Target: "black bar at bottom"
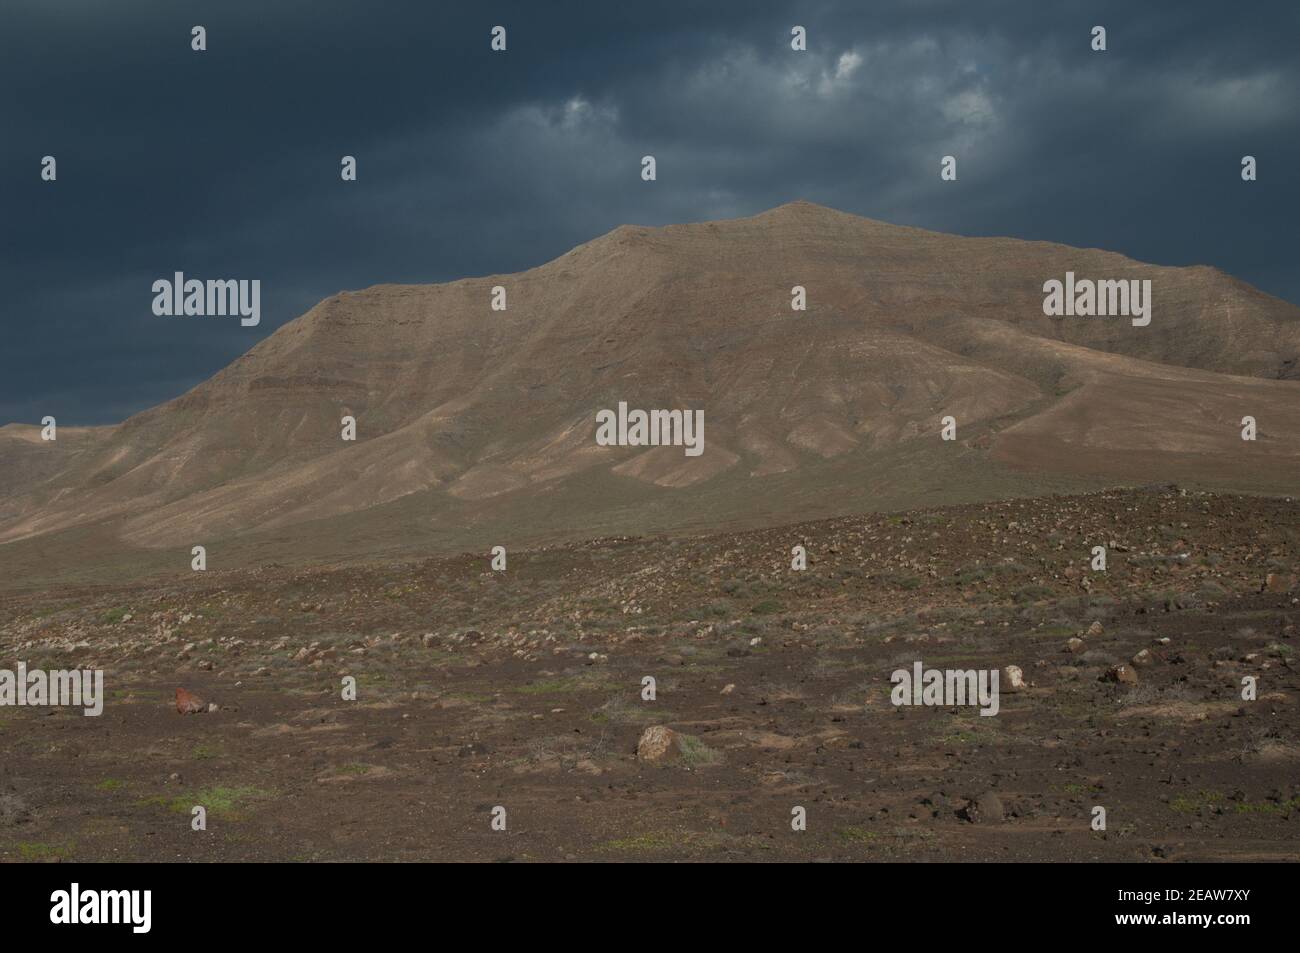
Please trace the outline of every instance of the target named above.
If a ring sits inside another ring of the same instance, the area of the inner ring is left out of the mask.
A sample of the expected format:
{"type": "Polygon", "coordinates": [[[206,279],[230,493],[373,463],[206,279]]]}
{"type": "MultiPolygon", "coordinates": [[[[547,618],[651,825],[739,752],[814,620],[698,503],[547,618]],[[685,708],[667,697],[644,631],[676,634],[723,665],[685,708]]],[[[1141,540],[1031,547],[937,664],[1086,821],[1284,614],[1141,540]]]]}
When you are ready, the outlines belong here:
{"type": "Polygon", "coordinates": [[[966,929],[969,940],[1017,943],[1105,935],[1225,942],[1290,933],[1290,869],[1283,865],[1036,865],[946,864],[823,866],[795,875],[788,865],[720,869],[657,865],[654,870],[602,869],[597,883],[575,865],[537,881],[526,871],[508,873],[488,864],[450,872],[445,865],[103,865],[59,864],[0,867],[6,939],[15,940],[29,934],[96,939],[112,936],[130,943],[164,940],[211,943],[270,939],[335,941],[351,937],[374,939],[374,931],[487,928],[495,941],[514,927],[533,940],[555,929],[608,938],[718,932],[730,939],[785,926],[801,931],[851,927],[865,939],[906,932],[939,940],[966,929]],[[590,934],[604,925],[618,933],[590,934]]]}

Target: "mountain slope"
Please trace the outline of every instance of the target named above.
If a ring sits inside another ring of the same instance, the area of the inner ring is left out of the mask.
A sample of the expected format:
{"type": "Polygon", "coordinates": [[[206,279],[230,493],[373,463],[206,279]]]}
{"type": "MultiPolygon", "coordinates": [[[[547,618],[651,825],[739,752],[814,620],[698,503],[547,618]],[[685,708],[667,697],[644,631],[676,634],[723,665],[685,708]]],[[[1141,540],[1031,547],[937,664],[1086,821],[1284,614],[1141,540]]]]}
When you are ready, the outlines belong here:
{"type": "Polygon", "coordinates": [[[1051,490],[1059,484],[1167,480],[1271,492],[1295,490],[1300,457],[1300,311],[1213,269],[1156,267],[1107,252],[1009,239],[969,239],[880,223],[802,202],[749,218],[652,229],[625,226],[530,271],[429,286],[381,286],[328,298],[191,392],[112,427],[43,445],[21,427],[0,430],[6,491],[0,491],[0,544],[98,524],[133,547],[167,547],[282,531],[311,551],[329,523],[339,529],[330,554],[412,545],[467,545],[480,527],[515,536],[647,531],[752,521],[776,522],[923,501],[921,485],[973,499],[1051,490]],[[1124,318],[1052,318],[1042,314],[1043,283],[1071,271],[1081,278],[1152,280],[1153,320],[1139,329],[1124,318]],[[621,401],[633,408],[703,408],[705,452],[690,458],[679,448],[599,447],[594,414],[621,401]],[[939,441],[941,416],[957,419],[958,441],[939,441]],[[808,311],[790,311],[793,285],[807,288],[808,311]],[[357,442],[339,439],[343,415],[357,418],[357,442]],[[490,310],[491,288],[506,287],[508,311],[490,310]],[[1258,419],[1259,440],[1240,440],[1240,420],[1258,419]]]}

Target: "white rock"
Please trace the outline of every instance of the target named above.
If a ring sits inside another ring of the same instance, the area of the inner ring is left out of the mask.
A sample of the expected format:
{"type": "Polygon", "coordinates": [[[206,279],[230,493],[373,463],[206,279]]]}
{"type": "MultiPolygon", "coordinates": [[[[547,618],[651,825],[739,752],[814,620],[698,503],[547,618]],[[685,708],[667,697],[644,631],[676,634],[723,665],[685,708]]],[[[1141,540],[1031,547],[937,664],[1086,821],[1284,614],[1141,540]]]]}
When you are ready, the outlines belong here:
{"type": "Polygon", "coordinates": [[[1028,687],[1024,679],[1022,669],[1015,665],[1009,665],[1002,668],[999,690],[1006,692],[1018,692],[1028,687]]]}

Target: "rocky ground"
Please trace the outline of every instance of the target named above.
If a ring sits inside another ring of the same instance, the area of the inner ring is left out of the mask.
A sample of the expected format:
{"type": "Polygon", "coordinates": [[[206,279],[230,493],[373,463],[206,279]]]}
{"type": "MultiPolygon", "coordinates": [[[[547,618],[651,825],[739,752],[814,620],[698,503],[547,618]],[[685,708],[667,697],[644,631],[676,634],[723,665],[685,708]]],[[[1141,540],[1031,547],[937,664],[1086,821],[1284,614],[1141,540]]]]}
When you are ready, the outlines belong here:
{"type": "Polygon", "coordinates": [[[0,668],[103,668],[107,700],[100,718],[65,708],[0,707],[0,858],[8,860],[1294,860],[1300,857],[1300,681],[1294,656],[1300,609],[1300,503],[1152,488],[832,520],[754,532],[689,538],[617,539],[510,553],[505,572],[491,570],[487,552],[413,563],[185,574],[127,585],[0,593],[0,668]],[[926,667],[1003,670],[1000,713],[982,718],[974,707],[894,707],[889,674],[920,659],[926,667]],[[794,545],[807,546],[808,569],[790,569],[794,545]],[[1019,667],[1026,685],[1007,692],[1006,667],[1019,667]],[[206,807],[207,831],[190,829],[194,805],[206,807]],[[1242,700],[1243,677],[1256,677],[1258,699],[1242,700]],[[1107,547],[1107,569],[1089,567],[1096,545],[1107,547]],[[1090,828],[1095,806],[1106,808],[1106,831],[1090,828]],[[806,830],[792,830],[794,808],[806,809],[806,830]],[[344,700],[344,679],[356,679],[357,699],[344,700]],[[642,698],[645,677],[655,679],[655,700],[642,698]]]}

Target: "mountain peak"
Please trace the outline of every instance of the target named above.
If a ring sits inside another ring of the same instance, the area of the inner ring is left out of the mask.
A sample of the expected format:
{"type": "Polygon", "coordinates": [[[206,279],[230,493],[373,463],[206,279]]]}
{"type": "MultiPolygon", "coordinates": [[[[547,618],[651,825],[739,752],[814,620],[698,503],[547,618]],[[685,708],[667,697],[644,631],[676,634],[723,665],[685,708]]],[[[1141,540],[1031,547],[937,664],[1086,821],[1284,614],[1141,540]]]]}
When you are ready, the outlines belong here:
{"type": "Polygon", "coordinates": [[[0,544],[103,522],[129,546],[171,546],[244,535],[334,533],[348,541],[365,524],[365,546],[472,546],[524,524],[537,539],[603,531],[629,532],[718,525],[758,512],[788,520],[853,511],[870,484],[872,506],[907,507],[941,492],[952,501],[1056,487],[1062,474],[1082,486],[1179,474],[1211,485],[1256,491],[1293,487],[1300,384],[1293,380],[1300,355],[1300,310],[1208,273],[1141,264],[1109,252],[1005,239],[961,238],[865,218],[799,199],[749,217],[654,227],[626,224],[533,270],[430,285],[392,285],[329,299],[187,395],[83,441],[47,445],[9,431],[0,458],[0,544]],[[1152,326],[1135,330],[1126,320],[1065,320],[1043,314],[1043,281],[1071,273],[1090,279],[1151,280],[1156,302],[1152,326]],[[597,413],[621,407],[630,412],[702,410],[708,431],[699,456],[667,444],[597,443],[597,413]],[[1246,412],[1269,424],[1243,469],[1239,422],[1246,412]],[[959,420],[963,453],[936,435],[944,416],[959,420]],[[508,309],[492,310],[498,284],[508,295],[508,309]],[[355,441],[340,436],[345,417],[356,423],[355,441]]]}
{"type": "Polygon", "coordinates": [[[873,232],[889,232],[923,234],[926,230],[897,224],[824,205],[803,199],[796,199],[766,210],[741,221],[754,221],[777,227],[814,228],[823,227],[829,230],[858,229],[873,232]]]}
{"type": "Polygon", "coordinates": [[[794,199],[768,210],[765,214],[769,214],[785,212],[799,213],[806,212],[820,212],[840,214],[846,214],[834,208],[809,201],[805,199],[794,199]]]}

